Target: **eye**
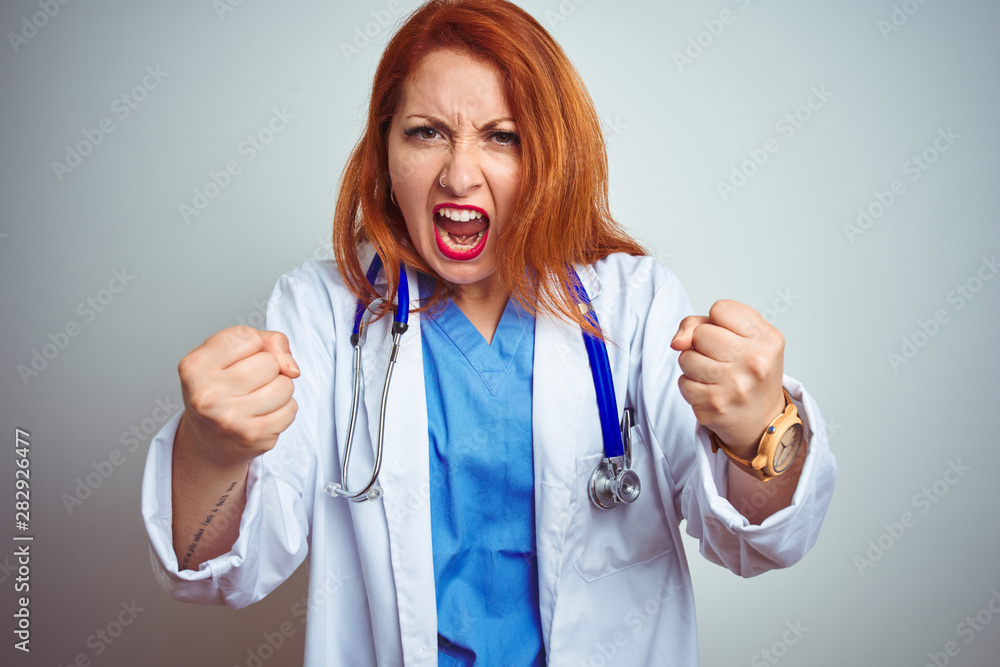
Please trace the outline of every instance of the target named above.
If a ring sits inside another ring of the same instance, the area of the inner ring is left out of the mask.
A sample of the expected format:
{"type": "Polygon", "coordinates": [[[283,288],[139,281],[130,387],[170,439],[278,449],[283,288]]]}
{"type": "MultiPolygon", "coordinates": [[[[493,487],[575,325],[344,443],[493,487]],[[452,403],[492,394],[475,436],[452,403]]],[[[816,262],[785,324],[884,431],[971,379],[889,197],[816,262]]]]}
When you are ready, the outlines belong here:
{"type": "Polygon", "coordinates": [[[438,131],[433,128],[426,126],[417,127],[404,130],[404,134],[408,137],[412,137],[415,136],[422,140],[429,141],[438,137],[439,135],[438,131]]]}
{"type": "Polygon", "coordinates": [[[515,132],[507,131],[497,131],[492,134],[491,137],[496,143],[503,145],[520,145],[521,142],[520,135],[515,132]]]}

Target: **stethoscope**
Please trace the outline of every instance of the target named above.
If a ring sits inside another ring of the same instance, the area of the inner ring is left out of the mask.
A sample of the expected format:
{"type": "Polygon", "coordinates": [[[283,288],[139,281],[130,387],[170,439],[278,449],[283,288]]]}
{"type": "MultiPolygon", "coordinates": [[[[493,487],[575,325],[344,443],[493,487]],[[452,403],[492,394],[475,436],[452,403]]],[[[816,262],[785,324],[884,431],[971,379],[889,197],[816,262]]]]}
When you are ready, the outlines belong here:
{"type": "MultiPolygon", "coordinates": [[[[616,418],[616,400],[607,348],[603,341],[582,330],[596,392],[604,447],[604,457],[592,474],[589,485],[589,497],[598,509],[610,509],[621,503],[632,503],[638,498],[641,488],[640,479],[632,467],[630,430],[633,425],[633,410],[626,406],[620,423],[616,418]]],[[[346,485],[349,462],[354,436],[362,380],[361,357],[365,328],[384,300],[380,297],[367,307],[359,299],[356,309],[352,333],[354,381],[350,420],[340,483],[328,482],[324,491],[334,497],[341,497],[356,502],[380,499],[385,492],[377,483],[382,461],[384,428],[388,390],[402,335],[408,328],[409,293],[405,267],[401,264],[395,317],[392,326],[392,344],[381,398],[375,460],[371,476],[365,487],[354,493],[346,485]]],[[[574,269],[571,288],[588,322],[599,332],[600,327],[588,295],[574,269]]],[[[366,273],[367,280],[373,286],[382,267],[381,257],[376,253],[366,273]]]]}

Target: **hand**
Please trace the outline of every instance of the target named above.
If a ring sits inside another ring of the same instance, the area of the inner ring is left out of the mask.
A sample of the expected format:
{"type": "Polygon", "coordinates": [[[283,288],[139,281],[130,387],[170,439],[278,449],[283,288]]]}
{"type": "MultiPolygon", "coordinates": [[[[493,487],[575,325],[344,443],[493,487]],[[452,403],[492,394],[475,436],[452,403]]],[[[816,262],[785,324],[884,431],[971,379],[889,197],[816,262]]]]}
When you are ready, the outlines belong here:
{"type": "Polygon", "coordinates": [[[273,448],[279,435],[292,423],[297,412],[297,403],[292,397],[294,386],[292,380],[301,374],[291,354],[286,336],[280,332],[260,331],[247,326],[236,326],[219,331],[185,356],[178,365],[185,410],[180,427],[188,429],[188,442],[202,461],[225,467],[241,465],[273,448]]]}
{"type": "Polygon", "coordinates": [[[752,308],[736,301],[720,300],[713,305],[708,316],[690,316],[683,319],[670,347],[680,352],[679,363],[683,373],[678,383],[682,396],[693,408],[698,421],[713,431],[735,453],[745,458],[755,452],[765,427],[785,409],[782,387],[784,339],[781,333],[752,308]]]}

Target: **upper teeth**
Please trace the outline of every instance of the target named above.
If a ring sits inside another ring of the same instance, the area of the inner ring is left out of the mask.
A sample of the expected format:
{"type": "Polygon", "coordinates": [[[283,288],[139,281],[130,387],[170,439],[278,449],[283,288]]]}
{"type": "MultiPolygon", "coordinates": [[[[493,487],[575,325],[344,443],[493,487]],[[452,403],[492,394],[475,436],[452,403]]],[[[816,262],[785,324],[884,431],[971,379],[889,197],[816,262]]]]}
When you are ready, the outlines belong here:
{"type": "Polygon", "coordinates": [[[460,209],[442,208],[438,210],[438,214],[454,221],[460,221],[462,222],[481,218],[483,214],[478,211],[467,209],[460,209]]]}

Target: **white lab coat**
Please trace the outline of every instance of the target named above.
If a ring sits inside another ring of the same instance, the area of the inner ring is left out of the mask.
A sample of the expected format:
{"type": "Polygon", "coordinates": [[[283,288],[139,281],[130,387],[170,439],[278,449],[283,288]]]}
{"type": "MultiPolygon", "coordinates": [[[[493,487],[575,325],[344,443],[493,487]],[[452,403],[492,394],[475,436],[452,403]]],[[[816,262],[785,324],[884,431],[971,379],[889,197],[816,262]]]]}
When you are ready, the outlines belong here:
{"type": "MultiPolygon", "coordinates": [[[[626,403],[636,409],[632,463],[641,478],[642,494],[635,504],[599,512],[588,500],[587,483],[603,452],[594,388],[580,329],[546,316],[536,322],[532,402],[536,533],[542,629],[548,665],[697,665],[697,644],[693,595],[679,530],[682,517],[706,557],[745,577],[796,562],[814,544],[834,487],[836,469],[818,407],[798,382],[786,376],[784,383],[803,416],[810,451],[791,505],[754,527],[725,499],[727,460],[710,449],[707,433],[679,393],[677,354],[668,347],[681,319],[692,311],[678,279],[652,259],[615,255],[578,270],[607,336],[619,414],[626,403]]],[[[350,331],[356,304],[331,261],[308,262],[279,279],[267,307],[267,328],[284,332],[302,373],[295,383],[298,416],[271,451],[251,462],[239,536],[232,551],[202,564],[198,571],[179,571],[171,543],[171,449],[179,414],[152,441],[143,483],[142,507],[158,581],[177,599],[239,608],[259,600],[285,580],[309,553],[311,567],[305,665],[435,665],[437,624],[431,540],[428,435],[419,315],[412,315],[390,386],[381,484],[386,492],[381,501],[356,504],[324,494],[325,483],[340,480],[342,448],[346,437],[352,387],[350,331]]],[[[362,352],[366,385],[351,462],[351,488],[358,488],[370,477],[381,390],[389,343],[389,317],[372,325],[362,352]]],[[[411,298],[416,298],[416,277],[410,272],[411,298]]]]}

